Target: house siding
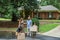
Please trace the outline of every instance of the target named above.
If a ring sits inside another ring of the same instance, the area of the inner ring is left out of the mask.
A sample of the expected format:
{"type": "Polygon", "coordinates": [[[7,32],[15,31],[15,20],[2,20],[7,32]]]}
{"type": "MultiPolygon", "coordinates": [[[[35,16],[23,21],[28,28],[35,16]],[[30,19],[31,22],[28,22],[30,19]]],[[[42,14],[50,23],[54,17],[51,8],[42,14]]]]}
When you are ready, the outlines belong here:
{"type": "MultiPolygon", "coordinates": [[[[49,19],[48,14],[50,12],[39,12],[38,15],[39,18],[44,19],[49,19]]],[[[53,16],[51,19],[59,19],[59,13],[57,12],[51,12],[53,16]]]]}

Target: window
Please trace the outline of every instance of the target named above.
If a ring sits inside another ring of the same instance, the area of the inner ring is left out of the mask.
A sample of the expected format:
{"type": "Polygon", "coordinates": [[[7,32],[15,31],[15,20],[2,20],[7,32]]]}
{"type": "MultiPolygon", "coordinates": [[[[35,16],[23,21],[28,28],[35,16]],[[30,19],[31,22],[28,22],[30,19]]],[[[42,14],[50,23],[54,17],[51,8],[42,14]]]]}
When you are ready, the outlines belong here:
{"type": "Polygon", "coordinates": [[[53,15],[50,11],[48,14],[48,18],[52,18],[53,16],[53,15]]]}

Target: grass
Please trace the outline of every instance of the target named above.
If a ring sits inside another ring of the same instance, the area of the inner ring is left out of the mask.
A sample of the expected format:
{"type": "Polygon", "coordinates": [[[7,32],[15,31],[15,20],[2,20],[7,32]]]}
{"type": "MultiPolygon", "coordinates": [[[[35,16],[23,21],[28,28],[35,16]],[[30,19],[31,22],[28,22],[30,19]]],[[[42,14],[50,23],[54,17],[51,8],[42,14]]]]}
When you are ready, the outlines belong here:
{"type": "Polygon", "coordinates": [[[16,28],[0,28],[0,31],[16,31],[18,29],[16,28]]]}
{"type": "Polygon", "coordinates": [[[53,22],[60,22],[60,20],[39,20],[42,21],[53,22]]]}
{"type": "Polygon", "coordinates": [[[58,26],[58,24],[43,24],[45,25],[40,25],[39,30],[39,32],[44,33],[42,32],[46,32],[53,29],[54,28],[58,26]]]}
{"type": "Polygon", "coordinates": [[[0,18],[0,21],[10,21],[11,19],[0,18]]]}

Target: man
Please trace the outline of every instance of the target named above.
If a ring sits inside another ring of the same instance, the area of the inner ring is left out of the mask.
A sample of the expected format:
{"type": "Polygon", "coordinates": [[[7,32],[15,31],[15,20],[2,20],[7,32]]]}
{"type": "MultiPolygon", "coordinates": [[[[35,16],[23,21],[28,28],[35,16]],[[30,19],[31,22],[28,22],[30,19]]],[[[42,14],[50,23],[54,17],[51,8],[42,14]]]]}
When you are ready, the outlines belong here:
{"type": "Polygon", "coordinates": [[[29,15],[27,22],[27,29],[29,36],[30,34],[30,29],[32,25],[32,21],[29,15]]]}

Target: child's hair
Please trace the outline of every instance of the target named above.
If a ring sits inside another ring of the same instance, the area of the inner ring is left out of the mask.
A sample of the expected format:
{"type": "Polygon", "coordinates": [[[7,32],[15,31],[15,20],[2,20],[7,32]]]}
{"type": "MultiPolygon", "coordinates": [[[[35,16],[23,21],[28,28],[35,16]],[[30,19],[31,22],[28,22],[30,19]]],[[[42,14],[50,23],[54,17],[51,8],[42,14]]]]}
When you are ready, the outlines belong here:
{"type": "Polygon", "coordinates": [[[33,21],[33,25],[36,25],[35,21],[34,23],[33,21]]]}
{"type": "Polygon", "coordinates": [[[22,31],[22,27],[20,27],[22,26],[18,27],[17,32],[21,32],[22,31]]]}

